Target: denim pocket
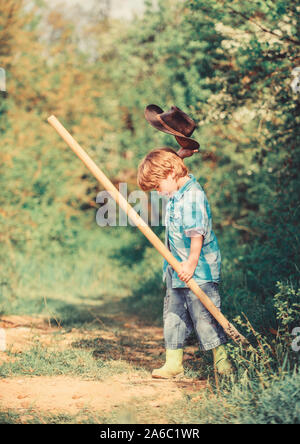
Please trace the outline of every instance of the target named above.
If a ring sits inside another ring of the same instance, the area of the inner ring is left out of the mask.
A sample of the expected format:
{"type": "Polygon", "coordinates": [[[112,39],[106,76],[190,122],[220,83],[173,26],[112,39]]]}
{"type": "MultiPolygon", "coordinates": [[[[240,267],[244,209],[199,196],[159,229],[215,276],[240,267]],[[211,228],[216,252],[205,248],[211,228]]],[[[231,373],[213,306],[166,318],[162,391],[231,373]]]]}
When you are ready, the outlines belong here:
{"type": "Polygon", "coordinates": [[[217,308],[220,308],[221,300],[220,301],[220,296],[218,288],[218,284],[213,282],[210,282],[200,285],[200,287],[209,298],[214,304],[217,308]]]}
{"type": "MultiPolygon", "coordinates": [[[[205,307],[201,302],[197,296],[191,291],[189,293],[189,304],[191,308],[194,313],[195,318],[204,319],[213,318],[209,311],[205,307]]],[[[208,297],[215,306],[220,309],[220,297],[217,286],[213,282],[209,282],[204,284],[200,285],[200,287],[208,297]]]]}

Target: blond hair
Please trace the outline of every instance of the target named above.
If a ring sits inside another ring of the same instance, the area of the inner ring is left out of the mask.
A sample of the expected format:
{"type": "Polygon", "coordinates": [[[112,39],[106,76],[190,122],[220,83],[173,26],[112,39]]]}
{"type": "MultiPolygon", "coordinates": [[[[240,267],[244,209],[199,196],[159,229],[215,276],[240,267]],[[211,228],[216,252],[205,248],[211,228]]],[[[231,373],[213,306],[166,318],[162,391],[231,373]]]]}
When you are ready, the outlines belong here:
{"type": "Polygon", "coordinates": [[[172,148],[160,148],[152,151],[141,161],[138,167],[137,183],[143,191],[148,191],[157,188],[161,180],[166,179],[168,175],[174,173],[174,179],[176,180],[187,175],[188,173],[188,168],[184,164],[182,159],[172,148]]]}

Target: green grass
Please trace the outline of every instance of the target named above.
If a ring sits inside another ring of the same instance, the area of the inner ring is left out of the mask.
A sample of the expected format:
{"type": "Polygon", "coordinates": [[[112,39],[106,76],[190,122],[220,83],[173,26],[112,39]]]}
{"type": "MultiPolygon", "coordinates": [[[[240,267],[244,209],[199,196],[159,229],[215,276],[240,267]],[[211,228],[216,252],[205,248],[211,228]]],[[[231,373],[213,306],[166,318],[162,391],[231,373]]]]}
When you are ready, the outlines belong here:
{"type": "Polygon", "coordinates": [[[219,390],[208,390],[204,391],[200,394],[201,398],[198,402],[192,402],[188,397],[178,405],[169,411],[169,421],[172,423],[182,423],[186,422],[194,424],[300,424],[300,375],[296,373],[291,375],[286,375],[280,379],[276,378],[271,378],[268,383],[267,387],[263,387],[259,380],[244,379],[244,381],[239,383],[225,382],[219,387],[219,390]]]}
{"type": "Polygon", "coordinates": [[[81,233],[78,243],[78,247],[73,251],[68,251],[63,248],[57,249],[50,245],[47,251],[36,249],[26,252],[14,252],[10,251],[5,256],[0,276],[0,314],[10,314],[33,315],[37,314],[57,319],[61,324],[78,325],[90,322],[92,318],[90,312],[95,310],[105,302],[120,300],[130,294],[130,284],[126,279],[127,270],[112,256],[118,249],[122,240],[133,234],[125,231],[126,227],[117,233],[118,229],[112,232],[110,228],[97,229],[90,233],[81,233]]]}
{"type": "Polygon", "coordinates": [[[66,413],[50,414],[40,413],[33,409],[28,409],[26,413],[12,410],[9,410],[5,412],[1,412],[1,403],[0,406],[0,424],[136,424],[136,411],[127,405],[124,405],[114,409],[108,414],[102,414],[98,412],[92,412],[84,408],[76,414],[70,415],[66,413]]]}
{"type": "Polygon", "coordinates": [[[7,352],[7,356],[10,358],[8,362],[4,362],[0,367],[0,377],[5,378],[19,376],[55,376],[59,375],[72,376],[77,376],[84,379],[101,380],[113,375],[130,371],[134,368],[124,361],[104,360],[94,353],[92,349],[71,348],[62,350],[53,350],[39,343],[30,349],[22,352],[7,352]]]}
{"type": "Polygon", "coordinates": [[[20,353],[14,353],[8,352],[8,356],[12,359],[0,366],[0,375],[2,378],[6,377],[21,376],[47,376],[62,375],[79,376],[87,378],[101,379],[101,369],[106,365],[100,360],[95,361],[90,351],[69,349],[61,351],[49,351],[47,348],[37,344],[36,346],[27,351],[20,353]]]}
{"type": "Polygon", "coordinates": [[[11,410],[5,412],[1,412],[1,403],[0,406],[0,424],[96,424],[103,424],[107,423],[108,418],[100,415],[95,412],[91,412],[83,409],[74,415],[68,415],[67,413],[51,414],[40,413],[33,409],[29,409],[25,412],[27,413],[11,410]]]}

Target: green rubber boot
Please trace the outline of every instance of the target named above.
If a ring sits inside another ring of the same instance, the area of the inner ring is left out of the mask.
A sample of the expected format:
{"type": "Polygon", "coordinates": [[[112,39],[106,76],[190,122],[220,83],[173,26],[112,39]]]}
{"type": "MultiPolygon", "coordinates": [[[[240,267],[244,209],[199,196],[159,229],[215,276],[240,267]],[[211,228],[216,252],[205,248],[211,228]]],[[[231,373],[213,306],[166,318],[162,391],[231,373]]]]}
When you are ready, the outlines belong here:
{"type": "Polygon", "coordinates": [[[224,345],[221,345],[216,348],[211,351],[213,351],[214,365],[218,373],[222,375],[228,375],[233,373],[233,368],[228,358],[226,349],[224,345]]]}
{"type": "Polygon", "coordinates": [[[183,349],[178,349],[174,350],[166,349],[166,362],[163,367],[153,370],[152,375],[153,378],[168,379],[183,376],[184,374],[184,370],[182,365],[183,355],[183,349]]]}

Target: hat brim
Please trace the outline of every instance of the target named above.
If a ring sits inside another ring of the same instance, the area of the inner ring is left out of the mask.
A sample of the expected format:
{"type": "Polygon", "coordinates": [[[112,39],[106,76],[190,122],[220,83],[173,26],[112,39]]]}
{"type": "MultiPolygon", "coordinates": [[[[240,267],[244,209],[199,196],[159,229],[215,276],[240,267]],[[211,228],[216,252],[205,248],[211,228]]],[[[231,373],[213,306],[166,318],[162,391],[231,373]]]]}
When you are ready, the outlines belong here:
{"type": "Polygon", "coordinates": [[[160,122],[157,118],[157,114],[162,114],[164,111],[159,107],[155,105],[150,105],[146,107],[145,112],[145,117],[148,122],[155,128],[159,130],[168,134],[174,135],[171,131],[167,130],[160,122]]]}
{"type": "Polygon", "coordinates": [[[200,146],[200,145],[196,140],[185,137],[183,137],[175,136],[176,139],[180,146],[185,149],[195,150],[199,148],[200,146]]]}
{"type": "Polygon", "coordinates": [[[152,104],[146,107],[145,112],[145,118],[152,126],[158,130],[163,132],[174,136],[181,147],[186,149],[195,150],[199,148],[199,144],[196,140],[183,136],[185,135],[179,136],[175,135],[172,131],[170,131],[163,126],[161,122],[157,119],[157,115],[164,113],[164,111],[156,105],[152,104]]]}

